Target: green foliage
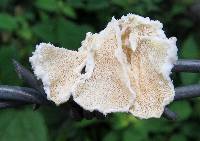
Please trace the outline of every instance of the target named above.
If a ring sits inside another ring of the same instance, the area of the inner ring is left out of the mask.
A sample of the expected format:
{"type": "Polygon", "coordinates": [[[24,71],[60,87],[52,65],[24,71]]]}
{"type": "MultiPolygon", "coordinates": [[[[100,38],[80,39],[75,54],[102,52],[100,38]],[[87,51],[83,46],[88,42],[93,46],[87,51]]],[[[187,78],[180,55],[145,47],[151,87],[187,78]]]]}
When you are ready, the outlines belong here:
{"type": "Polygon", "coordinates": [[[17,24],[15,18],[12,16],[8,14],[2,13],[0,15],[0,22],[1,20],[0,25],[0,29],[7,31],[12,31],[16,29],[17,28],[17,24]]]}
{"type": "Polygon", "coordinates": [[[191,35],[189,35],[187,39],[183,42],[181,53],[182,53],[181,55],[183,56],[180,56],[186,59],[195,58],[193,59],[198,59],[200,54],[199,49],[197,42],[193,36],[191,35]]]}
{"type": "Polygon", "coordinates": [[[171,106],[172,110],[176,111],[179,115],[179,117],[180,115],[179,120],[185,120],[189,118],[192,112],[192,109],[189,103],[185,101],[180,101],[182,102],[177,102],[172,104],[171,106]],[[182,108],[183,107],[185,108],[182,108]]]}
{"type": "Polygon", "coordinates": [[[37,7],[50,12],[56,12],[58,9],[58,2],[55,0],[36,0],[35,4],[37,7]]]}
{"type": "MultiPolygon", "coordinates": [[[[194,36],[190,35],[189,35],[183,43],[180,53],[181,53],[181,57],[185,59],[198,59],[200,55],[199,46],[198,48],[198,43],[195,39],[194,36]]],[[[198,81],[200,77],[200,75],[196,73],[181,73],[180,75],[182,82],[184,85],[191,84],[198,82],[198,81]]]]}
{"type": "Polygon", "coordinates": [[[19,111],[9,110],[5,111],[1,111],[0,114],[0,137],[1,141],[13,141],[11,140],[20,141],[43,141],[47,141],[48,136],[47,135],[47,130],[45,125],[44,120],[41,114],[37,112],[32,112],[28,110],[19,111]]]}
{"type": "Polygon", "coordinates": [[[119,140],[119,136],[114,132],[111,131],[110,133],[106,134],[106,135],[103,139],[103,141],[118,141],[119,140]]]}
{"type": "Polygon", "coordinates": [[[12,44],[11,46],[3,47],[0,48],[0,56],[1,60],[2,60],[4,61],[0,61],[0,70],[4,70],[5,71],[0,71],[0,82],[1,84],[1,80],[8,84],[14,84],[13,79],[17,81],[17,77],[15,73],[15,69],[14,71],[12,64],[12,59],[18,59],[19,55],[16,49],[12,44]]]}
{"type": "MultiPolygon", "coordinates": [[[[23,64],[30,68],[28,59],[37,44],[41,42],[50,42],[58,46],[70,49],[77,50],[85,36],[86,32],[97,32],[103,29],[108,21],[114,16],[118,18],[129,13],[135,13],[143,16],[147,16],[151,18],[160,20],[163,24],[168,37],[173,36],[178,37],[179,57],[189,59],[200,59],[200,29],[198,25],[199,19],[193,19],[190,11],[190,7],[194,2],[194,0],[168,1],[160,0],[67,0],[30,0],[26,1],[8,0],[1,0],[0,5],[0,84],[19,85],[23,85],[16,75],[12,66],[12,59],[15,58],[23,64]]],[[[68,140],[79,141],[92,141],[96,140],[111,141],[142,141],[146,140],[165,141],[175,141],[200,140],[199,128],[200,120],[200,107],[199,100],[191,101],[176,102],[171,104],[171,108],[179,114],[179,120],[173,123],[162,118],[158,119],[141,120],[135,118],[129,114],[124,114],[118,113],[108,117],[104,120],[85,120],[78,122],[69,117],[69,107],[61,108],[46,107],[35,113],[29,108],[17,110],[8,110],[0,111],[0,141],[18,140],[52,141],[64,141],[68,140]]],[[[174,82],[178,85],[186,85],[200,82],[200,78],[199,74],[182,73],[176,75],[174,82]]]]}
{"type": "Polygon", "coordinates": [[[89,26],[85,25],[81,25],[81,26],[74,23],[66,20],[64,19],[58,19],[57,22],[57,27],[56,31],[58,40],[57,38],[57,40],[61,46],[71,49],[77,49],[81,44],[80,45],[81,41],[84,39],[86,31],[92,31],[92,30],[89,26]]]}
{"type": "Polygon", "coordinates": [[[183,85],[186,85],[193,84],[197,83],[200,77],[200,75],[199,74],[191,73],[180,73],[181,80],[183,85]]]}
{"type": "Polygon", "coordinates": [[[170,141],[187,141],[186,137],[180,134],[176,135],[173,135],[170,139],[170,141]]]}

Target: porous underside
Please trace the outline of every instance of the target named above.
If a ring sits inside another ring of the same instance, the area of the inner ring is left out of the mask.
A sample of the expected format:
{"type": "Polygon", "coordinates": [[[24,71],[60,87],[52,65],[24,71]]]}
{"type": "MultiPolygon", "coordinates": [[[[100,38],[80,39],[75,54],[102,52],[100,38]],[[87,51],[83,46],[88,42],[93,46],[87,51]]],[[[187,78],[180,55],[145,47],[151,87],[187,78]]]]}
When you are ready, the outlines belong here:
{"type": "Polygon", "coordinates": [[[73,51],[62,48],[55,47],[51,44],[50,44],[41,43],[41,44],[36,46],[36,50],[33,54],[33,56],[29,59],[31,63],[34,73],[37,77],[37,78],[42,80],[45,91],[48,99],[53,101],[58,105],[67,101],[71,95],[70,90],[73,85],[74,84],[76,79],[81,76],[81,70],[78,70],[78,66],[81,66],[85,61],[86,57],[86,53],[80,53],[76,51],[73,51]]]}
{"type": "Polygon", "coordinates": [[[62,48],[57,48],[50,44],[42,43],[36,47],[36,50],[30,59],[34,72],[38,79],[42,79],[43,84],[49,100],[53,100],[57,105],[66,102],[72,94],[75,103],[76,102],[86,110],[92,111],[97,110],[105,114],[113,112],[131,112],[135,117],[143,118],[160,117],[163,112],[165,106],[173,100],[174,96],[174,88],[171,80],[169,76],[172,68],[177,58],[176,38],[167,38],[162,29],[162,24],[158,21],[153,21],[148,18],[144,18],[133,14],[128,14],[127,16],[123,16],[121,19],[117,20],[113,18],[112,21],[108,23],[107,27],[99,33],[93,34],[88,32],[86,37],[78,51],[72,51],[62,48]]]}

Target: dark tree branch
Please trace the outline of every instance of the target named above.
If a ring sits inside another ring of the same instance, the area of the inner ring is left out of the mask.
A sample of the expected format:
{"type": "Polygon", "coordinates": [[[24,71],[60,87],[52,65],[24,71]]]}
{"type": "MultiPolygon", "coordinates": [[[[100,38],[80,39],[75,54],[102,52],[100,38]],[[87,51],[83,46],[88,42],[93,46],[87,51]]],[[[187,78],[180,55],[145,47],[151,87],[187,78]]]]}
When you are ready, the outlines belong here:
{"type": "Polygon", "coordinates": [[[32,88],[36,89],[37,90],[41,93],[42,93],[44,97],[46,96],[45,92],[43,88],[42,84],[40,84],[40,81],[36,79],[36,78],[33,73],[32,73],[18,62],[15,60],[13,60],[13,64],[17,73],[19,77],[20,78],[28,85],[32,88]]]}
{"type": "MultiPolygon", "coordinates": [[[[33,88],[38,91],[39,91],[41,95],[45,100],[46,98],[46,94],[43,88],[43,85],[41,81],[39,80],[37,80],[37,79],[32,72],[31,72],[18,62],[17,61],[13,59],[13,64],[17,73],[19,77],[20,78],[27,84],[32,88],[33,88]]],[[[35,104],[33,107],[34,110],[38,109],[40,106],[39,104],[35,104]]]]}
{"type": "Polygon", "coordinates": [[[42,96],[41,95],[39,92],[31,88],[21,87],[16,86],[12,86],[0,85],[0,100],[12,100],[16,101],[25,102],[33,104],[46,104],[50,102],[42,96]]]}
{"type": "Polygon", "coordinates": [[[169,120],[171,120],[175,121],[177,118],[178,117],[176,113],[170,110],[169,108],[165,107],[164,111],[162,115],[164,117],[169,120]]]}
{"type": "MultiPolygon", "coordinates": [[[[32,88],[21,87],[15,86],[0,86],[0,109],[3,108],[8,108],[21,106],[27,104],[34,104],[36,110],[40,105],[48,104],[52,104],[52,102],[48,101],[42,85],[30,71],[24,67],[19,63],[13,59],[13,63],[15,67],[17,73],[22,80],[32,88]]],[[[176,92],[174,100],[180,100],[198,97],[200,97],[200,85],[193,85],[189,86],[179,87],[175,89],[176,92]]],[[[200,72],[200,61],[198,60],[178,60],[174,67],[172,71],[175,72],[191,72],[196,73],[200,72]]],[[[71,111],[72,116],[78,120],[82,119],[83,118],[90,119],[94,117],[99,118],[103,118],[104,116],[100,113],[96,111],[92,112],[93,113],[84,110],[74,102],[70,102],[71,106],[72,105],[71,111]]],[[[168,119],[172,120],[176,120],[177,116],[175,112],[173,112],[168,108],[166,107],[164,111],[162,116],[168,119]]]]}
{"type": "MultiPolygon", "coordinates": [[[[199,85],[197,84],[195,85],[188,86],[184,86],[176,88],[175,89],[175,95],[174,99],[175,101],[187,99],[193,98],[200,97],[200,83],[199,85]]],[[[166,107],[163,113],[163,116],[168,119],[173,120],[175,120],[177,117],[176,113],[171,111],[166,107]]]]}
{"type": "Polygon", "coordinates": [[[188,99],[193,98],[200,97],[200,84],[195,84],[197,85],[184,86],[175,88],[176,93],[174,99],[175,101],[180,100],[188,99]]]}
{"type": "Polygon", "coordinates": [[[172,72],[189,72],[196,73],[200,73],[200,60],[187,60],[181,59],[179,60],[178,60],[174,66],[174,69],[173,67],[172,72]]]}
{"type": "MultiPolygon", "coordinates": [[[[50,104],[51,102],[46,99],[43,98],[39,92],[33,89],[29,88],[13,86],[0,86],[0,100],[1,100],[0,104],[0,108],[13,107],[28,104],[39,104],[43,105],[46,104],[50,104]]],[[[180,100],[192,98],[196,97],[200,97],[200,85],[193,85],[189,86],[179,87],[175,89],[176,93],[175,96],[175,100],[180,100]]],[[[74,115],[74,117],[78,118],[85,117],[89,119],[90,119],[92,114],[95,115],[92,112],[90,116],[86,110],[84,113],[83,109],[82,109],[73,103],[72,104],[72,111],[74,115]]],[[[176,113],[172,112],[171,110],[166,107],[163,114],[164,117],[171,120],[175,120],[177,117],[176,113]]]]}

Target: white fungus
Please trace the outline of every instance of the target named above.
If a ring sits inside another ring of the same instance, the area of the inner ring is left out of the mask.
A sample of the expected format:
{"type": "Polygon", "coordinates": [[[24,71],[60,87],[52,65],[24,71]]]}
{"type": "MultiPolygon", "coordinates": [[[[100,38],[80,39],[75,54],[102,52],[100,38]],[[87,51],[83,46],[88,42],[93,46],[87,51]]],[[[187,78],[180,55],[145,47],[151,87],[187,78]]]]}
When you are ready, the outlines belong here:
{"type": "Polygon", "coordinates": [[[94,34],[91,38],[95,39],[91,41],[93,41],[92,49],[91,49],[94,54],[94,69],[92,75],[88,78],[78,82],[73,92],[73,97],[75,102],[76,102],[85,109],[90,111],[97,110],[105,114],[112,112],[128,112],[134,100],[135,95],[134,91],[130,87],[130,81],[127,73],[123,72],[127,69],[122,66],[123,58],[127,57],[123,53],[122,46],[119,46],[121,40],[121,36],[118,37],[120,30],[115,28],[119,28],[117,21],[113,19],[108,25],[105,29],[98,34],[94,34]],[[115,56],[116,52],[121,55],[119,59],[115,56]],[[129,85],[128,83],[129,80],[129,85]]]}
{"type": "Polygon", "coordinates": [[[42,44],[37,45],[32,57],[30,57],[30,61],[35,74],[37,78],[42,80],[46,94],[48,99],[54,101],[57,105],[65,102],[69,99],[70,95],[71,88],[75,82],[76,79],[81,75],[80,71],[82,71],[77,68],[85,63],[87,54],[85,53],[77,53],[79,52],[56,47],[50,44],[40,43],[42,44]]]}
{"type": "Polygon", "coordinates": [[[141,118],[160,117],[164,111],[164,107],[172,101],[174,97],[174,88],[171,80],[169,76],[171,72],[173,65],[177,59],[176,38],[167,38],[164,33],[162,29],[162,24],[158,21],[153,21],[147,18],[140,17],[136,15],[128,14],[130,15],[122,17],[119,21],[122,32],[123,31],[122,35],[123,47],[124,51],[127,55],[130,66],[129,76],[131,81],[132,87],[135,90],[136,96],[135,102],[134,102],[130,111],[134,116],[141,118]]]}
{"type": "Polygon", "coordinates": [[[155,21],[133,14],[128,14],[127,16],[123,16],[121,19],[117,20],[113,18],[108,24],[106,28],[99,33],[94,34],[90,33],[86,33],[86,39],[82,41],[82,45],[78,51],[72,51],[62,48],[57,48],[50,44],[41,43],[40,45],[36,46],[36,50],[30,60],[32,67],[37,78],[42,80],[48,99],[53,101],[58,105],[67,101],[72,94],[74,101],[86,110],[92,111],[97,110],[105,114],[113,112],[129,112],[137,117],[145,119],[153,117],[159,118],[162,114],[165,106],[174,100],[174,86],[169,76],[174,63],[177,59],[176,37],[167,39],[162,29],[162,25],[159,21],[155,21]]]}

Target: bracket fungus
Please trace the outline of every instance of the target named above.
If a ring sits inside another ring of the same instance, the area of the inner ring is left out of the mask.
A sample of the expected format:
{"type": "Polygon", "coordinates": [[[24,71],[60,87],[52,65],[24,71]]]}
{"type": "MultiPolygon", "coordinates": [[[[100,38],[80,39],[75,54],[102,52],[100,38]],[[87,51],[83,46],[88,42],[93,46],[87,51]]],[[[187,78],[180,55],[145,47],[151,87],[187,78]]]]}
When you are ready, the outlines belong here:
{"type": "Polygon", "coordinates": [[[82,65],[87,55],[86,53],[78,53],[77,51],[73,51],[62,48],[55,47],[51,44],[50,44],[41,43],[41,44],[36,46],[36,50],[33,54],[33,56],[29,59],[32,65],[34,72],[34,73],[37,77],[38,78],[42,80],[45,92],[46,92],[47,96],[48,99],[53,101],[58,105],[65,102],[69,99],[70,95],[70,89],[73,85],[75,82],[76,78],[80,77],[81,75],[80,70],[78,73],[78,66],[82,65]]]}
{"type": "Polygon", "coordinates": [[[41,43],[40,45],[36,46],[36,50],[30,60],[32,67],[37,78],[42,80],[48,99],[53,101],[58,105],[68,101],[69,97],[72,96],[74,101],[86,110],[92,111],[97,110],[105,115],[112,112],[128,112],[139,118],[145,119],[153,117],[159,118],[162,114],[166,105],[173,101],[174,97],[174,86],[169,76],[172,68],[177,59],[176,37],[167,38],[162,29],[162,25],[159,21],[155,21],[133,14],[129,14],[118,20],[114,18],[110,21],[105,29],[98,33],[87,33],[86,37],[78,51],[73,51],[62,48],[55,47],[50,44],[41,43]]]}

